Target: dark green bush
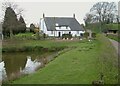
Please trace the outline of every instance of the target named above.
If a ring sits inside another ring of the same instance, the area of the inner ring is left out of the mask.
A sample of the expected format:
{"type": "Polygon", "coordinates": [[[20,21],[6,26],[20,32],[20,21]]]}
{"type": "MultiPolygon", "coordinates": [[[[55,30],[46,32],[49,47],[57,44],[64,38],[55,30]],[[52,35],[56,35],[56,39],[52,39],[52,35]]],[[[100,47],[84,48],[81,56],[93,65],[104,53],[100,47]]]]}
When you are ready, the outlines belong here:
{"type": "Polygon", "coordinates": [[[62,50],[67,47],[63,46],[59,47],[55,47],[55,46],[49,48],[45,48],[41,46],[22,46],[24,47],[19,47],[18,49],[18,47],[4,48],[3,47],[2,52],[30,52],[34,51],[47,52],[54,52],[62,50]]]}
{"type": "Polygon", "coordinates": [[[92,33],[92,37],[95,38],[96,38],[96,33],[92,33]]]}
{"type": "Polygon", "coordinates": [[[16,47],[13,47],[9,48],[4,48],[3,47],[2,52],[13,52],[17,51],[17,48],[16,47]]]}
{"type": "Polygon", "coordinates": [[[36,46],[32,49],[35,51],[42,51],[43,49],[43,47],[41,46],[36,46]]]}
{"type": "Polygon", "coordinates": [[[72,38],[72,34],[62,34],[62,38],[68,39],[67,38],[71,39],[72,38]]]}
{"type": "Polygon", "coordinates": [[[90,33],[86,32],[82,35],[86,38],[88,38],[89,34],[90,33]]]}

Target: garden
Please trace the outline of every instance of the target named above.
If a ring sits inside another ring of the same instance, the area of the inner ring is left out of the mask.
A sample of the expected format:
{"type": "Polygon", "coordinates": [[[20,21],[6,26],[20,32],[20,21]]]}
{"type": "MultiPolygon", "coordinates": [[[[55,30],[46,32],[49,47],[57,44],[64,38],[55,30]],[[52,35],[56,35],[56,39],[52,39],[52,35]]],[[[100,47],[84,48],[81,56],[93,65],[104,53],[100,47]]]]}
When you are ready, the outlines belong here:
{"type": "MultiPolygon", "coordinates": [[[[62,50],[70,48],[70,49],[64,52],[64,51],[60,54],[56,56],[56,58],[47,64],[43,68],[39,69],[34,73],[27,76],[24,76],[15,80],[16,81],[9,81],[8,84],[91,84],[94,82],[98,81],[98,82],[102,81],[102,83],[109,84],[114,84],[118,82],[118,69],[117,55],[114,48],[107,38],[104,36],[100,34],[99,33],[96,37],[96,39],[89,41],[88,39],[72,41],[64,40],[66,41],[47,40],[25,40],[7,41],[3,42],[3,52],[4,50],[3,57],[5,53],[9,53],[10,56],[9,48],[10,49],[15,48],[15,49],[14,53],[21,49],[26,48],[23,50],[33,53],[37,51],[38,53],[35,55],[39,55],[41,52],[42,51],[47,48],[48,49],[51,51],[58,49],[58,51],[62,51],[62,50]],[[31,47],[32,49],[34,51],[31,51],[31,47]],[[37,49],[36,47],[37,45],[37,49]]],[[[19,51],[20,54],[21,51],[19,51]]]]}

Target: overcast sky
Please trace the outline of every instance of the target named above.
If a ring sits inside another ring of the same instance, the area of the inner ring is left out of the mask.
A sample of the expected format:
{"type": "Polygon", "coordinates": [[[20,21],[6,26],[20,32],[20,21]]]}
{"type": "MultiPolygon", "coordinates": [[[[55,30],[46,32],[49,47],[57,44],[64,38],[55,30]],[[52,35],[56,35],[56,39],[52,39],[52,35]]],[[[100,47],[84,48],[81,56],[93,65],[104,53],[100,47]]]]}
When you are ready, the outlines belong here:
{"type": "Polygon", "coordinates": [[[32,1],[22,2],[24,1],[20,2],[14,2],[16,3],[20,6],[18,7],[24,9],[23,14],[23,16],[28,27],[31,23],[38,24],[40,22],[40,18],[42,18],[43,13],[44,13],[46,17],[73,17],[73,13],[75,13],[76,18],[80,23],[80,24],[84,23],[83,18],[84,18],[86,13],[88,13],[90,9],[97,1],[87,2],[89,1],[81,2],[63,2],[65,1],[61,2],[37,2],[35,1],[34,3],[34,0],[30,0],[32,1]]]}

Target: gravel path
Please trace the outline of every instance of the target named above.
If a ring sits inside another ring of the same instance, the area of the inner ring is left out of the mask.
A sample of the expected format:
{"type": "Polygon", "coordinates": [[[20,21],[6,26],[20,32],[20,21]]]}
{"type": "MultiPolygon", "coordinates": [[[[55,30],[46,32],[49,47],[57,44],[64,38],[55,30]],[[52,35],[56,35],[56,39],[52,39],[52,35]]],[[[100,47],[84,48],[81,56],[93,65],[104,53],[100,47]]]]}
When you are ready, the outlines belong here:
{"type": "Polygon", "coordinates": [[[120,54],[119,49],[120,43],[117,42],[117,41],[110,39],[109,39],[115,48],[118,54],[120,54]]]}

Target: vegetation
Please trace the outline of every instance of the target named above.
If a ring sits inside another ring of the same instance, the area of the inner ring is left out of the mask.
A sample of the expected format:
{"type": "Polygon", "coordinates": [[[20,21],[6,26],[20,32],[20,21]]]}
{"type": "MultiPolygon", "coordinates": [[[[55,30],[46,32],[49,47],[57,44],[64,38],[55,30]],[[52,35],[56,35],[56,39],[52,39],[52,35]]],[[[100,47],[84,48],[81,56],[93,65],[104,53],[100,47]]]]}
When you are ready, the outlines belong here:
{"type": "Polygon", "coordinates": [[[105,28],[106,27],[108,29],[116,30],[120,29],[120,28],[117,27],[120,27],[120,24],[116,24],[112,23],[114,24],[106,24],[105,28]]]}
{"type": "Polygon", "coordinates": [[[18,30],[19,33],[25,33],[26,31],[26,25],[24,20],[22,16],[20,16],[18,23],[19,23],[18,30]]]}
{"type": "Polygon", "coordinates": [[[71,39],[72,38],[72,34],[62,34],[62,38],[68,39],[66,38],[71,39]]]}
{"type": "Polygon", "coordinates": [[[96,38],[96,33],[92,33],[92,37],[95,38],[96,38]]]}
{"type": "Polygon", "coordinates": [[[27,32],[28,33],[21,33],[14,35],[14,39],[17,40],[31,40],[36,39],[36,34],[31,33],[27,32]]]}
{"type": "Polygon", "coordinates": [[[14,35],[20,33],[24,33],[26,30],[26,25],[22,16],[21,15],[18,21],[17,17],[18,17],[14,10],[10,7],[7,7],[5,13],[4,19],[2,27],[3,27],[3,32],[2,30],[4,37],[8,37],[12,38],[13,36],[14,35]]]}
{"type": "Polygon", "coordinates": [[[77,84],[90,84],[94,81],[102,79],[100,78],[102,72],[103,76],[103,80],[105,84],[113,84],[117,83],[117,73],[118,75],[117,68],[117,56],[113,46],[111,46],[111,44],[107,38],[101,35],[97,35],[97,39],[93,41],[89,42],[78,42],[80,41],[72,42],[66,42],[48,41],[35,42],[35,41],[30,43],[28,42],[27,41],[27,45],[31,45],[36,44],[44,46],[59,46],[59,47],[63,45],[72,46],[76,46],[76,48],[69,51],[59,56],[54,60],[45,66],[43,69],[39,70],[35,73],[28,76],[26,76],[12,82],[12,84],[77,84]]]}
{"type": "Polygon", "coordinates": [[[112,34],[108,34],[107,37],[119,42],[120,42],[120,38],[119,35],[112,34]]]}
{"type": "Polygon", "coordinates": [[[9,38],[11,33],[11,37],[15,31],[18,24],[17,16],[14,11],[11,7],[8,7],[6,10],[3,24],[2,27],[3,25],[3,35],[5,36],[9,36],[9,38]]]}
{"type": "Polygon", "coordinates": [[[34,33],[35,26],[32,22],[32,24],[30,24],[30,32],[33,32],[34,33]]]}
{"type": "Polygon", "coordinates": [[[89,34],[88,32],[85,32],[83,36],[86,38],[88,38],[89,34]]]}
{"type": "MultiPolygon", "coordinates": [[[[43,68],[35,73],[21,78],[11,82],[13,84],[91,84],[96,81],[101,81],[106,84],[117,84],[118,82],[118,62],[117,53],[116,53],[114,48],[108,39],[108,38],[100,34],[97,35],[95,34],[108,29],[116,29],[120,25],[116,24],[113,24],[113,20],[117,17],[117,23],[119,23],[119,19],[118,19],[117,15],[115,15],[116,10],[116,6],[115,3],[104,2],[101,2],[94,4],[90,11],[91,14],[86,15],[85,24],[86,24],[85,28],[93,31],[92,36],[93,38],[97,37],[96,38],[95,40],[88,41],[88,39],[82,40],[78,41],[74,41],[50,40],[49,39],[45,40],[31,40],[34,39],[40,39],[39,28],[36,28],[34,24],[30,24],[30,32],[34,32],[32,33],[21,33],[26,31],[26,25],[22,16],[20,16],[19,20],[17,20],[17,16],[14,10],[10,7],[7,8],[5,14],[3,25],[3,34],[6,36],[10,37],[14,37],[14,39],[10,40],[11,39],[3,40],[3,45],[2,52],[8,52],[6,53],[15,52],[22,52],[26,51],[30,52],[35,51],[51,52],[63,50],[63,49],[68,48],[72,48],[68,51],[63,53],[57,56],[57,58],[48,64],[43,68]]],[[[62,38],[68,39],[66,38],[72,38],[72,34],[64,34],[63,33],[62,38]]],[[[119,41],[116,35],[108,35],[108,37],[113,39],[119,41]]],[[[89,35],[89,33],[85,32],[83,36],[87,39],[89,35]]],[[[45,33],[41,36],[45,39],[47,35],[45,33]]]]}
{"type": "Polygon", "coordinates": [[[84,28],[87,29],[91,30],[91,31],[96,33],[100,33],[100,29],[98,28],[100,28],[100,24],[99,23],[95,23],[93,24],[89,24],[84,28]]]}
{"type": "MultiPolygon", "coordinates": [[[[102,32],[106,31],[106,28],[107,30],[109,25],[115,23],[112,21],[116,21],[116,23],[119,23],[120,19],[119,21],[119,17],[117,13],[118,12],[116,4],[113,2],[98,2],[94,4],[93,7],[89,10],[91,11],[87,13],[85,19],[84,17],[85,25],[86,27],[93,30],[97,32],[102,32]]],[[[111,28],[113,27],[108,28],[111,29],[115,28],[116,27],[111,28]]]]}
{"type": "Polygon", "coordinates": [[[106,24],[101,26],[100,23],[90,23],[92,24],[88,24],[85,28],[86,29],[92,30],[92,32],[99,33],[100,32],[100,28],[102,28],[103,33],[104,32],[108,30],[109,29],[115,30],[119,30],[119,26],[120,24],[112,23],[114,24],[106,24]]]}
{"type": "Polygon", "coordinates": [[[22,47],[13,47],[9,48],[7,47],[2,49],[2,52],[12,52],[10,53],[17,52],[30,52],[35,51],[40,52],[38,51],[47,52],[53,52],[62,50],[67,47],[64,46],[60,47],[55,46],[57,47],[54,46],[54,47],[45,48],[41,46],[24,46],[22,47]]]}

